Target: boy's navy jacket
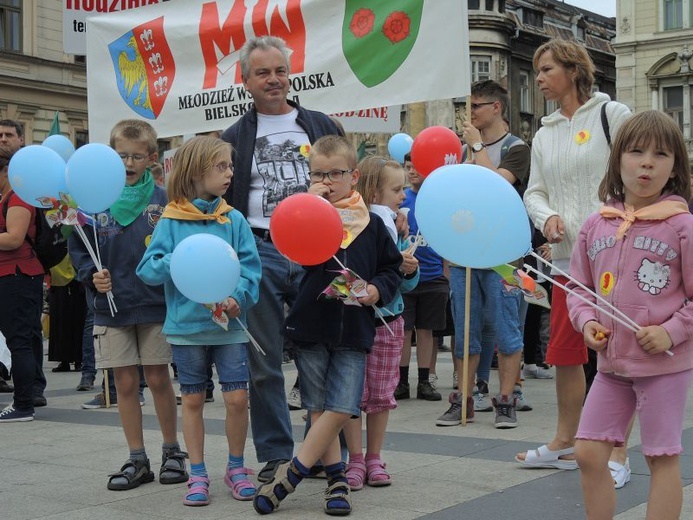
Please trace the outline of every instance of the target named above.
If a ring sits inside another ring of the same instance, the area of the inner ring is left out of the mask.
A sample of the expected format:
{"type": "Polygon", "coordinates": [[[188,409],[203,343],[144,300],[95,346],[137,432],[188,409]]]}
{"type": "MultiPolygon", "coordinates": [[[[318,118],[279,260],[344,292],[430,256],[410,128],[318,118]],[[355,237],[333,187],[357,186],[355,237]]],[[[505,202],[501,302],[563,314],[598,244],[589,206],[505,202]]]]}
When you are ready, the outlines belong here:
{"type": "MultiPolygon", "coordinates": [[[[95,289],[92,280],[93,275],[97,270],[84,244],[75,231],[70,236],[68,244],[71,259],[76,271],[76,278],[84,283],[94,311],[94,325],[119,327],[141,323],[163,323],[166,316],[166,309],[163,286],[148,286],[136,276],[136,269],[146,249],[150,238],[167,202],[165,189],[157,186],[148,205],[143,212],[130,224],[124,227],[117,223],[108,211],[96,214],[95,218],[102,266],[110,271],[112,283],[112,291],[118,312],[112,318],[106,296],[95,289]]],[[[92,226],[84,225],[84,231],[93,246],[94,231],[92,226]]]]}
{"type": "MultiPolygon", "coordinates": [[[[285,334],[294,341],[325,344],[370,352],[374,341],[375,329],[374,311],[372,307],[344,305],[340,299],[328,299],[320,295],[338,274],[341,268],[333,258],[322,264],[305,267],[305,274],[301,282],[296,300],[292,306],[285,323],[285,334]]],[[[371,213],[369,224],[346,249],[340,249],[335,255],[345,266],[353,271],[368,283],[376,286],[380,294],[380,300],[377,305],[382,306],[391,301],[397,293],[401,280],[400,266],[402,262],[402,256],[389,234],[385,225],[377,215],[371,213]]]]}

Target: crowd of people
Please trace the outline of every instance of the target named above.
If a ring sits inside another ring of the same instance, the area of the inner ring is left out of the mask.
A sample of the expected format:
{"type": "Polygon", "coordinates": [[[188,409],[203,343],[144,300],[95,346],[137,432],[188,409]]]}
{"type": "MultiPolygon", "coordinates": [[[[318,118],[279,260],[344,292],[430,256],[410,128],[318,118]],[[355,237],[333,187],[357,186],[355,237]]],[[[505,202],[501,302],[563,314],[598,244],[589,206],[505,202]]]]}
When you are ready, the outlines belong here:
{"type": "MultiPolygon", "coordinates": [[[[120,121],[111,131],[110,145],[124,161],[127,183],[118,201],[86,225],[105,266],[98,270],[85,243],[72,235],[68,252],[75,279],[51,288],[51,359],[60,362],[54,371],[82,370],[78,391],[93,388],[97,368],[110,370],[114,384],[83,405],[87,409],[117,404],[128,451],[126,462],[106,480],[109,490],[128,490],[156,480],[143,442],[141,389],[146,385],[151,389],[162,438],[159,483],[187,483],[183,504],[202,507],[210,502],[210,479],[205,460],[204,403],[213,400],[212,365],[216,371],[225,407],[228,450],[224,479],[234,499],[252,501],[258,514],[272,514],[306,477],[325,472],[324,512],[342,516],[352,512],[352,491],[393,484],[381,452],[390,414],[405,399],[442,401],[435,369],[438,330],[452,331],[453,392],[435,424],[442,427],[474,422],[478,412],[493,411],[496,429],[517,428],[517,412],[532,409],[522,389],[523,378],[555,380],[558,411],[556,434],[546,445],[515,456],[523,467],[580,470],[588,519],[612,518],[616,505],[616,491],[631,479],[626,443],[637,414],[644,454],[652,474],[647,518],[678,519],[683,498],[679,462],[686,397],[692,381],[693,273],[685,269],[693,220],[688,205],[691,193],[688,157],[680,130],[671,118],[653,110],[632,116],[628,108],[593,90],[594,66],[583,45],[554,39],[539,47],[533,56],[539,89],[560,108],[544,118],[530,146],[508,131],[509,93],[491,79],[472,84],[468,121],[463,122],[463,162],[484,166],[507,181],[524,200],[534,234],[536,272],[552,277],[550,313],[528,308],[522,289],[509,284],[493,269],[469,269],[441,258],[419,234],[415,200],[424,181],[407,154],[403,163],[378,155],[361,159],[335,119],[289,101],[290,52],[281,38],[267,36],[251,38],[239,52],[242,80],[255,105],[220,136],[200,134],[180,146],[164,189],[157,166],[157,136],[151,124],[135,119],[120,121]],[[283,183],[297,184],[334,205],[343,223],[343,241],[333,259],[305,268],[278,252],[268,229],[283,183]],[[213,234],[230,244],[238,255],[240,278],[234,292],[214,309],[226,326],[216,324],[209,310],[185,296],[172,281],[171,254],[181,240],[201,232],[213,234]],[[299,374],[292,396],[308,414],[305,438],[295,451],[282,365],[288,346],[299,374]],[[350,305],[320,296],[339,271],[349,269],[364,281],[350,305]],[[169,371],[172,362],[179,382],[185,452],[177,439],[176,399],[169,371]],[[260,470],[254,483],[243,457],[249,425],[260,470]],[[69,348],[59,349],[57,322],[70,325],[69,348]],[[416,344],[417,390],[410,389],[409,365],[416,344]],[[69,295],[80,305],[63,318],[69,295]],[[491,367],[497,368],[497,391],[492,394],[491,367]],[[285,164],[280,176],[270,164],[276,159],[285,164]],[[260,348],[248,346],[246,325],[260,348]],[[362,438],[363,414],[367,417],[365,452],[362,438]],[[111,313],[110,297],[118,301],[118,313],[111,313]]],[[[14,391],[14,403],[0,413],[0,423],[34,420],[34,407],[45,406],[41,322],[44,270],[32,252],[35,209],[12,193],[7,171],[12,156],[23,144],[22,126],[7,119],[0,124],[0,220],[0,328],[11,354],[13,386],[1,379],[0,391],[14,391]]],[[[521,268],[524,258],[509,263],[521,268]]]]}

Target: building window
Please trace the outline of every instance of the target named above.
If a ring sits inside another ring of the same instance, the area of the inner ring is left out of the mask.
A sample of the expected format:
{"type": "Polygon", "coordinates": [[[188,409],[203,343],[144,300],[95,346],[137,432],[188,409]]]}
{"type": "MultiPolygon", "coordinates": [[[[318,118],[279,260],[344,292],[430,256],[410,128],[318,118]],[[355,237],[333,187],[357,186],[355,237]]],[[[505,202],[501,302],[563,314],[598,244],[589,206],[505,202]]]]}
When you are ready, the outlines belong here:
{"type": "Polygon", "coordinates": [[[480,8],[480,0],[468,0],[468,10],[479,10],[480,8]]]}
{"type": "Polygon", "coordinates": [[[673,87],[667,87],[663,88],[663,111],[671,116],[683,130],[683,122],[684,94],[682,86],[675,86],[673,87]]]}
{"type": "Polygon", "coordinates": [[[559,106],[557,102],[553,100],[545,100],[545,114],[550,114],[554,112],[559,109],[559,106]]]}
{"type": "Polygon", "coordinates": [[[520,70],[519,75],[519,82],[520,86],[519,90],[520,94],[519,98],[520,104],[520,111],[524,113],[533,113],[532,106],[532,97],[530,76],[530,72],[527,70],[520,70]]]}
{"type": "Polygon", "coordinates": [[[538,28],[543,28],[543,13],[529,9],[523,8],[522,11],[522,20],[523,24],[532,26],[538,28]]]}
{"type": "Polygon", "coordinates": [[[0,50],[21,52],[21,0],[0,0],[0,50]]]}
{"type": "Polygon", "coordinates": [[[684,16],[684,13],[689,13],[689,9],[693,6],[693,2],[690,0],[662,0],[663,4],[662,13],[662,22],[664,30],[676,30],[690,27],[690,16],[684,16]]]}
{"type": "Polygon", "coordinates": [[[491,79],[491,56],[471,56],[471,74],[472,82],[491,79]]]}
{"type": "Polygon", "coordinates": [[[89,135],[88,131],[82,130],[77,130],[75,133],[75,148],[78,148],[84,145],[89,143],[89,135]]]}

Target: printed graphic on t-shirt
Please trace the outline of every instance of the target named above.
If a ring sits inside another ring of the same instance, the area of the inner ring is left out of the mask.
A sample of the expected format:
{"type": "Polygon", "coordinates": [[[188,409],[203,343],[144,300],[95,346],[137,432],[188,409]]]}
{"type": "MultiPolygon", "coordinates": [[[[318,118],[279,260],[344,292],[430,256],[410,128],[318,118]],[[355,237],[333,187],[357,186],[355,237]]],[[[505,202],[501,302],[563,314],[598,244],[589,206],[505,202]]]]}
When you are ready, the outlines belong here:
{"type": "Polygon", "coordinates": [[[297,132],[281,132],[256,138],[255,161],[258,172],[263,181],[262,208],[263,217],[269,218],[279,202],[292,194],[307,192],[309,181],[308,154],[310,150],[310,145],[298,143],[294,140],[297,132]]]}

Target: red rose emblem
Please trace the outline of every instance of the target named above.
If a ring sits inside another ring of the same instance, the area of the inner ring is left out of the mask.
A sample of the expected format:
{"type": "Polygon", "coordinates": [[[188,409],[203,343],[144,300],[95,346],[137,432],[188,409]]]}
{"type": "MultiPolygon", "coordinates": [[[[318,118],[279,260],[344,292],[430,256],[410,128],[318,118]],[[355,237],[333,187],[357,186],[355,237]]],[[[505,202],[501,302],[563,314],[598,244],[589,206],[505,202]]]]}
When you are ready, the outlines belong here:
{"type": "Polygon", "coordinates": [[[399,11],[394,11],[388,15],[383,25],[382,30],[385,36],[394,44],[398,43],[407,38],[410,33],[410,27],[411,21],[409,17],[405,12],[399,11]]]}
{"type": "Polygon", "coordinates": [[[361,8],[354,13],[349,26],[351,32],[357,39],[365,36],[372,31],[375,19],[375,14],[371,9],[361,8]]]}

